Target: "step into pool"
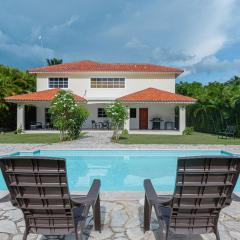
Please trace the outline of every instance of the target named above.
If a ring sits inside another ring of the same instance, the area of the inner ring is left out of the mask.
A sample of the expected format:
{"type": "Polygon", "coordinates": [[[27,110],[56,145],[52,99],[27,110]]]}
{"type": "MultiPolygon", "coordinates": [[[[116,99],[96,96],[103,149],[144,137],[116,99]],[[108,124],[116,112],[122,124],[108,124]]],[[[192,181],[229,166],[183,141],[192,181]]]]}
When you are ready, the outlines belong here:
{"type": "MultiPolygon", "coordinates": [[[[101,179],[102,183],[101,191],[143,191],[143,181],[146,177],[152,179],[154,185],[158,191],[172,192],[174,190],[177,159],[179,157],[209,155],[228,156],[232,154],[230,153],[222,151],[204,150],[41,150],[33,152],[17,152],[11,156],[39,156],[60,157],[65,158],[67,163],[68,182],[71,191],[85,191],[89,189],[90,185],[94,178],[101,179]]],[[[0,190],[7,189],[1,174],[0,179],[0,190]]],[[[238,182],[234,192],[240,192],[240,183],[238,182]]]]}

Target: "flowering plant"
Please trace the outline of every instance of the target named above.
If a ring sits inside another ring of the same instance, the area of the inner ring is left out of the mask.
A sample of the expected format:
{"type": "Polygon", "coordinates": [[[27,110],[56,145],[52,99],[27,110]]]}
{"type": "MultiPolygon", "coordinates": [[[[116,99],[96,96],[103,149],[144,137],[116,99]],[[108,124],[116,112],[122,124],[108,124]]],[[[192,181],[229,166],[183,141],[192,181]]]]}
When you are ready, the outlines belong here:
{"type": "Polygon", "coordinates": [[[88,111],[84,108],[79,105],[74,98],[73,94],[69,91],[60,90],[58,93],[54,98],[51,103],[51,105],[49,111],[50,112],[53,124],[56,128],[60,130],[60,139],[61,141],[68,140],[72,140],[77,138],[80,136],[81,128],[83,124],[89,115],[88,111]]]}
{"type": "Polygon", "coordinates": [[[126,107],[120,102],[117,101],[109,105],[105,108],[105,111],[107,115],[111,120],[114,131],[113,134],[113,139],[118,140],[120,135],[119,132],[120,128],[123,127],[124,123],[124,121],[128,119],[128,113],[126,107]]]}

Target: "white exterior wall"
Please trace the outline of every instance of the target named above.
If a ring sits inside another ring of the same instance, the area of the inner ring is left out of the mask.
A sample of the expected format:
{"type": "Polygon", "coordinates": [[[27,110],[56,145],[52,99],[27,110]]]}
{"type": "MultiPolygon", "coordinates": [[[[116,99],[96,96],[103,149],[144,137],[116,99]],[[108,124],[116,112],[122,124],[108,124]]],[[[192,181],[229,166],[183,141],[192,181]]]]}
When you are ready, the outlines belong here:
{"type": "Polygon", "coordinates": [[[88,75],[84,74],[80,75],[61,75],[57,74],[53,75],[52,74],[44,77],[39,75],[37,78],[37,91],[48,90],[48,77],[68,77],[68,89],[72,90],[76,94],[85,98],[88,100],[105,100],[103,99],[113,100],[119,97],[138,91],[151,87],[171,92],[175,93],[175,79],[174,75],[169,76],[140,74],[136,75],[128,75],[112,73],[107,74],[109,75],[99,74],[94,74],[88,75]],[[91,88],[91,77],[125,77],[125,88],[91,88]]]}
{"type": "Polygon", "coordinates": [[[131,108],[136,108],[137,115],[136,118],[131,118],[130,121],[130,129],[132,130],[139,129],[139,108],[148,108],[148,129],[152,129],[152,121],[151,123],[152,118],[157,117],[161,118],[164,122],[160,124],[164,124],[165,121],[171,121],[174,122],[175,120],[175,110],[176,104],[154,103],[152,104],[129,104],[128,107],[131,108]]]}
{"type": "Polygon", "coordinates": [[[19,128],[24,129],[25,127],[25,105],[23,104],[18,104],[17,107],[17,128],[19,128]]]}
{"type": "Polygon", "coordinates": [[[37,102],[39,103],[35,103],[34,106],[36,106],[36,120],[37,122],[41,122],[44,126],[45,124],[45,108],[49,108],[50,104],[51,103],[45,102],[37,102]]]}
{"type": "Polygon", "coordinates": [[[179,130],[182,134],[185,129],[186,127],[186,107],[184,106],[180,106],[179,109],[179,130]]]}
{"type": "Polygon", "coordinates": [[[98,108],[104,108],[108,105],[106,104],[88,104],[83,106],[86,107],[90,114],[89,117],[86,121],[83,126],[83,128],[91,129],[92,127],[92,125],[91,121],[94,120],[97,122],[103,122],[103,121],[108,119],[109,118],[98,117],[98,108]]]}
{"type": "MultiPolygon", "coordinates": [[[[158,103],[154,104],[130,104],[126,106],[129,108],[136,108],[136,114],[137,112],[136,118],[131,118],[129,119],[129,123],[125,123],[125,127],[126,129],[126,124],[128,125],[129,124],[131,130],[134,130],[139,129],[139,108],[148,108],[148,129],[152,129],[152,124],[151,119],[154,117],[159,117],[165,121],[170,121],[174,122],[175,120],[175,109],[176,105],[172,104],[163,104],[158,103]]],[[[90,115],[83,127],[84,128],[91,128],[92,126],[91,120],[95,120],[97,122],[101,122],[105,120],[107,120],[107,118],[98,118],[97,113],[97,109],[100,108],[104,108],[108,105],[106,104],[88,104],[84,106],[89,110],[90,114],[90,115]]]]}

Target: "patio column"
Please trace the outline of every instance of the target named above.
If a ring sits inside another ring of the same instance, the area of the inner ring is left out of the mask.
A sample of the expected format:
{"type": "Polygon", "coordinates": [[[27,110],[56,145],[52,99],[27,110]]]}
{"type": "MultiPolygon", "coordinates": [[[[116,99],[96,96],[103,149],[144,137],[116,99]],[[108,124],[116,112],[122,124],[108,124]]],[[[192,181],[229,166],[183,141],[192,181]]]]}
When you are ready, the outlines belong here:
{"type": "Polygon", "coordinates": [[[44,127],[45,123],[45,110],[44,106],[38,105],[36,110],[37,122],[41,122],[43,125],[44,127]]]}
{"type": "Polygon", "coordinates": [[[128,106],[127,109],[128,118],[129,119],[125,120],[124,125],[124,129],[128,130],[129,132],[130,128],[130,109],[128,106]]]}
{"type": "Polygon", "coordinates": [[[25,105],[21,104],[17,104],[17,128],[20,128],[24,129],[25,127],[25,105]]]}
{"type": "Polygon", "coordinates": [[[179,106],[179,130],[181,133],[185,130],[186,126],[186,107],[184,106],[179,106]]]}

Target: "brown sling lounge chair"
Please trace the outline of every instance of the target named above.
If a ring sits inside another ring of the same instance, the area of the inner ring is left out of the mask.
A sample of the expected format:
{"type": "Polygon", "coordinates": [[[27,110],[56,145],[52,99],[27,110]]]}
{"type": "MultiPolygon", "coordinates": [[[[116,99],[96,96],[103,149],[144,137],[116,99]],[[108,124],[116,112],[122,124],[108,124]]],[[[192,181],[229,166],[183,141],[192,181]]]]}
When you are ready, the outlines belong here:
{"type": "Polygon", "coordinates": [[[61,158],[39,157],[5,157],[0,159],[0,163],[3,175],[10,193],[12,204],[21,209],[23,213],[26,225],[26,229],[23,238],[25,240],[29,233],[48,235],[66,235],[74,233],[77,240],[79,237],[77,228],[80,226],[80,235],[84,227],[91,205],[93,209],[95,228],[95,230],[101,231],[100,212],[100,201],[99,196],[100,184],[100,180],[94,180],[92,185],[87,195],[71,197],[69,193],[65,160],[61,158]]]}
{"type": "Polygon", "coordinates": [[[157,195],[149,178],[144,181],[145,193],[144,216],[144,230],[147,231],[150,229],[150,223],[152,207],[154,207],[159,224],[163,230],[163,239],[168,239],[168,235],[170,231],[175,234],[184,234],[188,235],[192,234],[215,233],[218,240],[220,239],[217,227],[220,210],[231,203],[231,196],[239,175],[240,167],[240,158],[236,157],[206,156],[201,157],[191,157],[179,158],[178,161],[175,190],[172,197],[164,196],[157,196],[157,195]]]}

